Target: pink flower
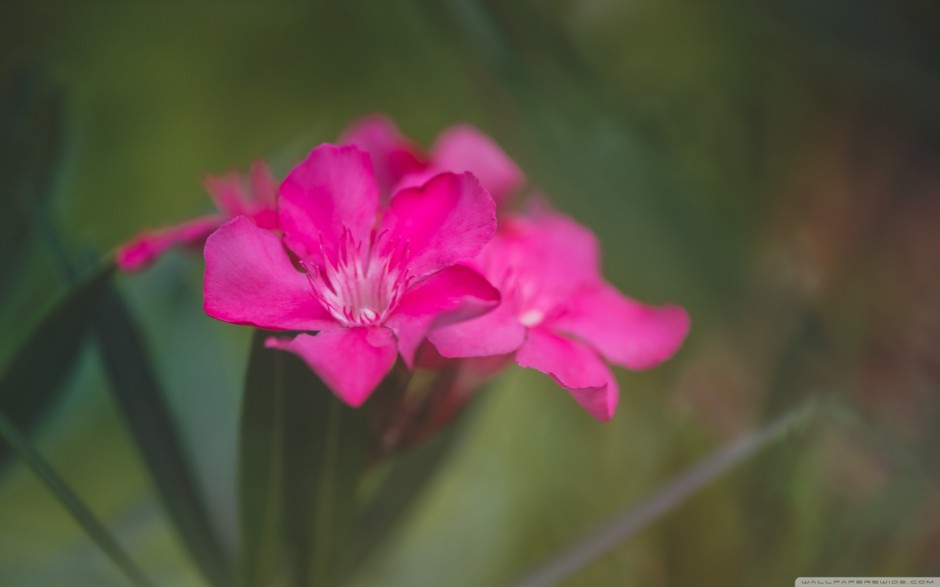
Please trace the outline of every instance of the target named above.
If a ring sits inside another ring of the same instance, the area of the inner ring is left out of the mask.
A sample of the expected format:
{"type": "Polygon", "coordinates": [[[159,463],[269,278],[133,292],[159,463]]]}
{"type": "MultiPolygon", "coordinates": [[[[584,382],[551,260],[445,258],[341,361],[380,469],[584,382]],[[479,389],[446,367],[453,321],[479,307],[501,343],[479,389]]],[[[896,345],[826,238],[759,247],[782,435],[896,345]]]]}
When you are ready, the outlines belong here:
{"type": "MultiPolygon", "coordinates": [[[[392,121],[381,115],[370,115],[351,125],[343,134],[340,143],[356,145],[369,152],[380,191],[385,205],[392,194],[406,187],[418,187],[439,173],[472,171],[499,205],[519,189],[526,179],[515,164],[493,140],[469,125],[454,126],[441,133],[427,156],[419,147],[400,133],[392,121]]],[[[238,173],[231,173],[221,178],[209,177],[204,184],[220,212],[186,221],[174,226],[155,230],[146,230],[118,248],[116,260],[119,269],[128,272],[143,270],[173,246],[200,247],[208,235],[229,219],[243,214],[263,228],[277,229],[275,202],[277,184],[268,166],[260,161],[251,166],[250,183],[238,173]]]]}
{"type": "Polygon", "coordinates": [[[223,177],[207,177],[205,186],[220,213],[205,216],[186,221],[174,226],[156,230],[146,230],[127,243],[120,246],[116,256],[116,263],[121,270],[130,272],[140,270],[151,264],[161,255],[173,246],[201,247],[209,235],[227,220],[239,216],[246,216],[262,228],[273,229],[277,226],[276,214],[274,209],[277,184],[267,164],[259,161],[252,164],[248,181],[238,173],[232,172],[223,177]]]}
{"type": "Polygon", "coordinates": [[[500,231],[473,263],[501,291],[502,303],[490,313],[466,322],[443,326],[431,332],[427,338],[444,357],[491,356],[513,354],[518,365],[539,370],[549,375],[597,419],[607,420],[613,416],[618,402],[618,384],[604,360],[635,370],[650,368],[669,358],[677,351],[689,329],[689,316],[683,308],[676,306],[651,307],[626,297],[601,277],[597,240],[590,231],[564,215],[547,209],[525,216],[500,217],[500,231]]]}
{"type": "Polygon", "coordinates": [[[356,147],[324,144],[316,148],[283,180],[278,197],[277,218],[283,237],[241,216],[221,226],[205,243],[204,307],[208,314],[220,320],[272,330],[319,331],[315,336],[304,332],[288,338],[269,338],[267,346],[293,352],[306,362],[341,399],[353,407],[361,405],[390,370],[399,354],[412,367],[416,349],[432,327],[480,315],[498,303],[499,294],[478,272],[459,264],[474,258],[495,233],[495,203],[471,174],[440,173],[420,187],[409,187],[396,193],[383,213],[379,208],[379,191],[368,154],[356,147]]]}
{"type": "Polygon", "coordinates": [[[397,189],[419,185],[440,172],[449,171],[457,173],[471,171],[492,196],[499,206],[523,186],[526,178],[520,169],[492,139],[470,125],[456,125],[444,130],[436,139],[428,154],[424,155],[416,144],[402,135],[391,120],[381,115],[370,115],[351,125],[342,135],[340,142],[354,144],[367,151],[371,156],[382,191],[388,195],[397,189]]]}

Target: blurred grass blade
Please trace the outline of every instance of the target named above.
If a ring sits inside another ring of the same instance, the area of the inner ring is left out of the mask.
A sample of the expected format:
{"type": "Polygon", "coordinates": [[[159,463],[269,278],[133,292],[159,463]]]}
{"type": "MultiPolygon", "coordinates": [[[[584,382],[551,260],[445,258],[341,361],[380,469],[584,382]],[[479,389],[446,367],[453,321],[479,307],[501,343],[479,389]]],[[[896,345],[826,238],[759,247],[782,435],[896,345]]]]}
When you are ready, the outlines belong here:
{"type": "MultiPolygon", "coordinates": [[[[91,327],[94,313],[112,275],[114,267],[110,263],[98,269],[70,290],[35,327],[9,360],[0,380],[0,408],[25,433],[30,434],[54,404],[68,375],[73,369],[91,327]]],[[[0,467],[9,460],[9,448],[0,443],[0,467]]]]}
{"type": "Polygon", "coordinates": [[[737,440],[703,460],[646,499],[615,518],[544,565],[515,583],[513,587],[541,587],[555,585],[568,578],[588,564],[631,537],[734,467],[776,442],[786,437],[789,432],[808,421],[809,417],[816,412],[816,403],[810,402],[781,417],[763,428],[737,440]]]}
{"type": "MultiPolygon", "coordinates": [[[[143,457],[163,503],[188,550],[210,584],[219,587],[233,585],[232,570],[227,554],[212,524],[163,395],[137,329],[124,301],[114,287],[102,292],[104,300],[96,312],[92,307],[77,308],[76,315],[94,317],[97,342],[114,399],[143,457]]],[[[35,151],[29,162],[37,171],[26,192],[43,196],[51,191],[54,171],[61,154],[61,98],[56,94],[45,100],[37,109],[38,126],[24,130],[31,137],[27,144],[35,151]]],[[[67,251],[39,199],[35,198],[25,204],[28,213],[65,277],[70,281],[74,281],[74,271],[67,251]]]]}
{"type": "Polygon", "coordinates": [[[366,452],[370,442],[368,410],[344,406],[303,362],[289,353],[264,348],[266,333],[259,331],[254,337],[246,380],[242,408],[240,460],[240,505],[243,543],[242,569],[247,587],[287,584],[297,586],[332,584],[336,563],[350,530],[356,487],[366,464],[366,452]]]}
{"type": "Polygon", "coordinates": [[[64,506],[86,532],[113,562],[123,571],[134,585],[148,587],[152,585],[138,567],[83,502],[68,485],[31,446],[26,438],[4,412],[0,410],[0,437],[6,440],[53,494],[64,506]]]}
{"type": "Polygon", "coordinates": [[[193,559],[211,584],[218,587],[228,587],[234,583],[229,559],[211,521],[198,485],[188,462],[180,439],[137,327],[122,297],[114,288],[108,291],[97,316],[96,332],[102,358],[116,404],[142,455],[164,505],[193,559]]]}
{"type": "Polygon", "coordinates": [[[0,296],[17,280],[13,278],[21,267],[37,217],[51,193],[62,150],[62,98],[59,92],[48,87],[35,70],[23,68],[6,77],[0,100],[0,273],[5,277],[0,282],[0,296]]]}

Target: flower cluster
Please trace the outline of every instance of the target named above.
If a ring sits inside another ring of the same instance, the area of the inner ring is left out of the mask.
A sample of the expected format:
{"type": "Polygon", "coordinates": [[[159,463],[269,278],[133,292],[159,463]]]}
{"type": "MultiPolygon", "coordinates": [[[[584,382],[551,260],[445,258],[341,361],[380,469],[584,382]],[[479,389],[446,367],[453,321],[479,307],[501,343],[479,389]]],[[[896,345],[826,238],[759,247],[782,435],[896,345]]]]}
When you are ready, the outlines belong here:
{"type": "Polygon", "coordinates": [[[347,405],[361,406],[400,359],[407,368],[457,361],[475,383],[510,362],[548,374],[593,416],[604,421],[614,416],[619,388],[607,362],[635,370],[653,367],[675,354],[689,330],[688,314],[675,305],[653,307],[627,297],[602,278],[598,242],[590,230],[551,208],[542,197],[530,195],[515,211],[509,203],[514,196],[525,196],[526,176],[495,142],[469,125],[444,130],[427,154],[400,133],[391,120],[375,115],[356,123],[342,135],[338,144],[318,145],[277,185],[265,164],[252,167],[250,196],[237,176],[209,180],[207,186],[221,213],[142,235],[120,250],[117,262],[128,271],[143,267],[172,245],[205,242],[204,308],[210,316],[228,322],[286,333],[269,337],[267,346],[297,354],[347,405]]]}

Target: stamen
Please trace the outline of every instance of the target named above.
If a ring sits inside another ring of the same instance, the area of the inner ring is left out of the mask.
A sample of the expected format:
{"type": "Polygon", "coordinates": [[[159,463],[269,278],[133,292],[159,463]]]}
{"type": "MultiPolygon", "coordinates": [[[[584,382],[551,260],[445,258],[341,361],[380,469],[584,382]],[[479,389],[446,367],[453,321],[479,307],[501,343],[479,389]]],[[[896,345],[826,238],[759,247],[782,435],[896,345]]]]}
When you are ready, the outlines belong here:
{"type": "Polygon", "coordinates": [[[327,254],[321,233],[320,238],[321,264],[302,262],[313,294],[328,311],[339,321],[349,326],[363,326],[379,324],[394,310],[411,281],[411,277],[405,267],[407,248],[399,241],[390,241],[385,231],[378,234],[374,231],[370,234],[368,242],[356,241],[349,227],[343,228],[333,261],[327,254]]]}

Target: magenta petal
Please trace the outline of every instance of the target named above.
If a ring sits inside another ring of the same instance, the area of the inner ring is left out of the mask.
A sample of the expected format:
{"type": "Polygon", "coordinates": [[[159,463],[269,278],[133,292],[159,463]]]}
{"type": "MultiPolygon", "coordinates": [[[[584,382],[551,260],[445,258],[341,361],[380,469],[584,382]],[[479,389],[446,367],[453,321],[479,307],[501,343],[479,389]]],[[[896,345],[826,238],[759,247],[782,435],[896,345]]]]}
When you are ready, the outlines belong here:
{"type": "Polygon", "coordinates": [[[341,136],[340,142],[344,144],[353,144],[369,153],[372,161],[376,179],[384,197],[388,197],[393,187],[406,175],[422,170],[426,165],[418,147],[402,135],[394,123],[387,117],[380,115],[370,115],[352,124],[341,136]]]}
{"type": "Polygon", "coordinates": [[[231,172],[222,177],[208,176],[204,182],[205,187],[219,210],[228,218],[243,215],[247,216],[262,228],[276,229],[275,201],[278,185],[267,163],[259,160],[252,163],[250,171],[250,189],[246,195],[245,177],[236,172],[231,172]]]}
{"type": "Polygon", "coordinates": [[[259,160],[253,162],[250,169],[250,175],[252,191],[251,197],[252,203],[260,208],[274,210],[276,203],[276,197],[278,189],[278,184],[268,164],[264,161],[259,160]]]}
{"type": "Polygon", "coordinates": [[[420,188],[408,188],[395,195],[383,220],[383,228],[389,230],[392,238],[401,238],[406,243],[409,256],[408,267],[413,276],[423,276],[455,263],[472,259],[492,237],[496,228],[495,203],[472,174],[443,173],[434,177],[420,188]]]}
{"type": "Polygon", "coordinates": [[[250,218],[255,224],[261,228],[269,230],[276,230],[278,227],[276,209],[272,208],[268,209],[260,209],[250,215],[250,218]]]}
{"type": "Polygon", "coordinates": [[[597,419],[604,421],[609,420],[615,412],[619,398],[619,388],[616,380],[605,363],[594,351],[580,343],[557,335],[543,328],[534,328],[529,330],[526,341],[516,353],[516,363],[522,367],[533,368],[549,375],[561,386],[570,392],[576,401],[597,419]]]}
{"type": "Polygon", "coordinates": [[[587,285],[600,282],[600,256],[597,238],[589,229],[567,216],[557,212],[545,210],[532,217],[518,216],[508,216],[504,219],[499,239],[494,239],[494,247],[489,247],[485,254],[487,262],[499,266],[503,261],[513,264],[516,270],[537,284],[540,291],[562,297],[587,285]]]}
{"type": "Polygon", "coordinates": [[[281,185],[278,201],[278,222],[288,246],[301,258],[320,257],[321,242],[328,256],[333,256],[344,229],[349,229],[356,242],[366,241],[374,225],[379,199],[369,155],[353,145],[341,146],[323,144],[313,149],[306,158],[291,171],[281,185]]]}
{"type": "Polygon", "coordinates": [[[428,338],[442,356],[451,358],[470,357],[484,357],[511,353],[519,348],[525,340],[527,330],[510,310],[507,304],[502,304],[494,310],[480,317],[471,320],[437,328],[429,334],[428,338]]]}
{"type": "Polygon", "coordinates": [[[307,364],[340,399],[352,407],[358,407],[362,405],[394,365],[397,355],[394,337],[388,329],[379,327],[359,327],[355,328],[340,328],[321,332],[315,336],[300,334],[292,340],[281,340],[271,336],[266,342],[266,346],[292,352],[304,360],[307,364]]]}
{"type": "Polygon", "coordinates": [[[248,219],[240,216],[222,226],[208,238],[205,247],[204,308],[209,315],[223,321],[278,330],[318,330],[334,325],[335,321],[313,296],[307,278],[294,267],[279,238],[272,233],[258,227],[248,219]]]}
{"type": "Polygon", "coordinates": [[[467,267],[457,265],[442,269],[410,288],[403,296],[398,306],[385,324],[395,332],[403,359],[409,367],[413,366],[415,352],[431,328],[477,317],[490,310],[499,303],[499,293],[477,272],[467,267]]]}
{"type": "Polygon", "coordinates": [[[498,204],[504,201],[522,186],[525,180],[524,174],[506,153],[489,137],[470,125],[457,125],[445,130],[437,139],[431,151],[430,158],[435,168],[444,171],[460,172],[468,171],[473,173],[498,204]]]}
{"type": "Polygon", "coordinates": [[[248,216],[261,228],[272,230],[278,229],[276,203],[278,184],[268,164],[261,160],[253,162],[251,167],[250,176],[252,190],[249,205],[251,212],[248,216]]]}
{"type": "Polygon", "coordinates": [[[217,207],[226,217],[231,218],[240,215],[249,213],[242,177],[238,172],[230,172],[223,176],[207,176],[204,181],[204,187],[217,207]]]}
{"type": "Polygon", "coordinates": [[[572,297],[563,314],[552,323],[552,328],[573,334],[591,345],[612,362],[634,370],[651,368],[671,357],[680,347],[690,328],[689,314],[682,307],[671,305],[657,307],[646,305],[625,296],[610,284],[604,284],[589,289],[572,297]]]}
{"type": "Polygon", "coordinates": [[[141,270],[149,265],[170,248],[176,245],[194,246],[202,244],[208,235],[220,225],[222,221],[218,215],[202,217],[187,221],[175,226],[155,231],[144,231],[129,242],[120,246],[116,254],[116,264],[123,271],[131,272],[141,270]]]}
{"type": "Polygon", "coordinates": [[[406,189],[411,188],[419,188],[435,176],[439,175],[442,171],[436,168],[427,167],[403,175],[398,182],[393,185],[392,193],[397,194],[406,189]]]}

